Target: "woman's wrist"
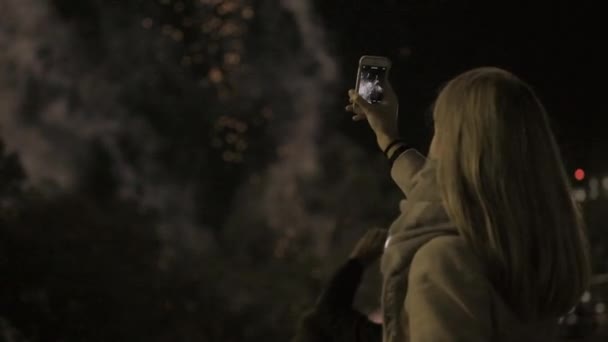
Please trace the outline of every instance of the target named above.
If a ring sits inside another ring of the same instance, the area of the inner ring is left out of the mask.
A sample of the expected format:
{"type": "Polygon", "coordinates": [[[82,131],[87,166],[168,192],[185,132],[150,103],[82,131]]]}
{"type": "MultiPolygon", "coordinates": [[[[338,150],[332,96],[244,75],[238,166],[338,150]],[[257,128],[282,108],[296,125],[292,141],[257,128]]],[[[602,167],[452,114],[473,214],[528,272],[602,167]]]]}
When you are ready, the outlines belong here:
{"type": "Polygon", "coordinates": [[[385,151],[388,146],[395,140],[399,137],[395,134],[382,134],[377,136],[377,143],[381,151],[385,151]]]}
{"type": "Polygon", "coordinates": [[[378,144],[383,151],[384,154],[388,160],[391,167],[400,155],[412,147],[402,139],[397,137],[393,138],[390,136],[386,136],[378,139],[378,144]]]}

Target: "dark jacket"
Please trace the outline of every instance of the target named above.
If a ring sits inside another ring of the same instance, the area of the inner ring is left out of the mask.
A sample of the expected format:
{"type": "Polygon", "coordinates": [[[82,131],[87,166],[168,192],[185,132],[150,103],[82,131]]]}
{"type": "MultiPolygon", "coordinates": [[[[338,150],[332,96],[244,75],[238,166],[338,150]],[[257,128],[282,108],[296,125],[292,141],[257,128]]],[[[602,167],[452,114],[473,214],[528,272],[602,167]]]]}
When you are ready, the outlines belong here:
{"type": "Polygon", "coordinates": [[[357,259],[350,259],[335,272],[312,310],[303,316],[299,323],[294,342],[380,342],[382,338],[382,326],[372,322],[365,316],[352,307],[354,297],[359,286],[364,269],[362,264],[357,259]]]}

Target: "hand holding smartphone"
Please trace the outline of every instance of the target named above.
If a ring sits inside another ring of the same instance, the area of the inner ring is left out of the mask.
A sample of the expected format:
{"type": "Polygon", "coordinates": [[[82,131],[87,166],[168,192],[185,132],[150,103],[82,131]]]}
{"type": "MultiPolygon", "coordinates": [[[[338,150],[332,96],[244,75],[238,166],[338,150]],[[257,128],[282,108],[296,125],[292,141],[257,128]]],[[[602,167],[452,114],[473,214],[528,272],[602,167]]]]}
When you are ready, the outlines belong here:
{"type": "Polygon", "coordinates": [[[360,59],[357,75],[356,84],[356,90],[358,94],[370,104],[375,104],[380,102],[383,100],[385,92],[385,85],[391,65],[389,58],[378,56],[362,56],[360,59]]]}
{"type": "Polygon", "coordinates": [[[398,135],[397,117],[398,113],[398,100],[388,81],[388,74],[392,65],[388,58],[379,56],[364,56],[360,58],[355,89],[349,91],[350,105],[346,106],[346,110],[354,113],[353,121],[366,120],[376,135],[379,146],[383,149],[389,143],[395,139],[398,135]]]}

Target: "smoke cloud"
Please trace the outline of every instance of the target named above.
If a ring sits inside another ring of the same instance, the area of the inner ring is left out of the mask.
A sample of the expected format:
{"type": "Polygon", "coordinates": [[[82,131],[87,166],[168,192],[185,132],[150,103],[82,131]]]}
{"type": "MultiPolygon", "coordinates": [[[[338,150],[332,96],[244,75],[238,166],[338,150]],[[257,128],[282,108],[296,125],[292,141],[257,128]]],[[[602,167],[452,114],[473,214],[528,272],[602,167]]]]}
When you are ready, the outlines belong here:
{"type": "MultiPolygon", "coordinates": [[[[90,161],[90,142],[100,142],[110,155],[114,172],[120,184],[119,193],[124,198],[135,198],[145,207],[159,209],[168,223],[162,225],[159,232],[166,240],[177,239],[194,250],[201,247],[209,237],[198,237],[201,231],[194,219],[197,206],[192,186],[171,178],[164,165],[155,157],[162,143],[157,134],[142,117],[135,117],[121,104],[120,97],[128,80],[137,79],[150,70],[134,68],[118,79],[109,77],[112,71],[110,62],[91,62],[75,29],[57,16],[49,1],[31,0],[2,0],[0,14],[0,94],[0,133],[9,150],[19,154],[30,181],[36,185],[53,184],[62,191],[69,191],[78,185],[83,170],[90,161]],[[120,138],[140,142],[141,156],[136,164],[129,160],[120,146],[120,138]]],[[[285,44],[279,61],[252,60],[254,73],[249,74],[250,92],[239,95],[244,103],[252,99],[270,97],[279,91],[287,92],[287,98],[275,99],[278,109],[275,131],[279,145],[279,158],[266,171],[263,191],[250,194],[247,201],[253,200],[260,205],[269,225],[288,239],[302,232],[318,236],[320,253],[327,248],[325,243],[335,224],[332,215],[324,215],[307,209],[299,181],[316,177],[320,173],[318,137],[322,117],[329,103],[327,94],[338,78],[336,62],[328,51],[322,26],[316,19],[310,1],[279,0],[281,10],[256,14],[263,16],[290,16],[294,26],[294,37],[288,37],[301,43],[293,52],[285,44]],[[273,74],[275,82],[261,86],[259,78],[264,74],[273,74]]],[[[113,46],[141,49],[141,28],[137,22],[131,31],[103,31],[113,46]]],[[[277,0],[264,2],[276,10],[277,0]]],[[[162,45],[149,37],[148,46],[162,45]]],[[[278,27],[269,30],[283,30],[278,27]]]]}

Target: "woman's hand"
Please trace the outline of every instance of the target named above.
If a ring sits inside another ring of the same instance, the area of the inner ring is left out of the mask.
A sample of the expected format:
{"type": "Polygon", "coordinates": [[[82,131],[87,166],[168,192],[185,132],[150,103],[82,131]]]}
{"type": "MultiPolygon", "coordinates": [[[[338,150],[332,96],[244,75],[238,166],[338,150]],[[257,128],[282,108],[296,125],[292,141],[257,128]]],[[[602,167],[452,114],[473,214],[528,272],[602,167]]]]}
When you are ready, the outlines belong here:
{"type": "Polygon", "coordinates": [[[363,263],[364,266],[367,267],[381,256],[383,252],[386,239],[387,239],[387,230],[383,229],[377,229],[377,228],[369,231],[360,239],[351,253],[350,258],[356,259],[363,263]]]}
{"type": "Polygon", "coordinates": [[[348,91],[350,105],[346,106],[346,110],[354,113],[353,120],[356,121],[367,119],[370,126],[376,135],[377,140],[379,147],[383,150],[395,139],[398,137],[397,117],[398,113],[398,100],[389,82],[384,83],[384,100],[376,104],[371,104],[361,97],[356,91],[352,89],[348,91]]]}

